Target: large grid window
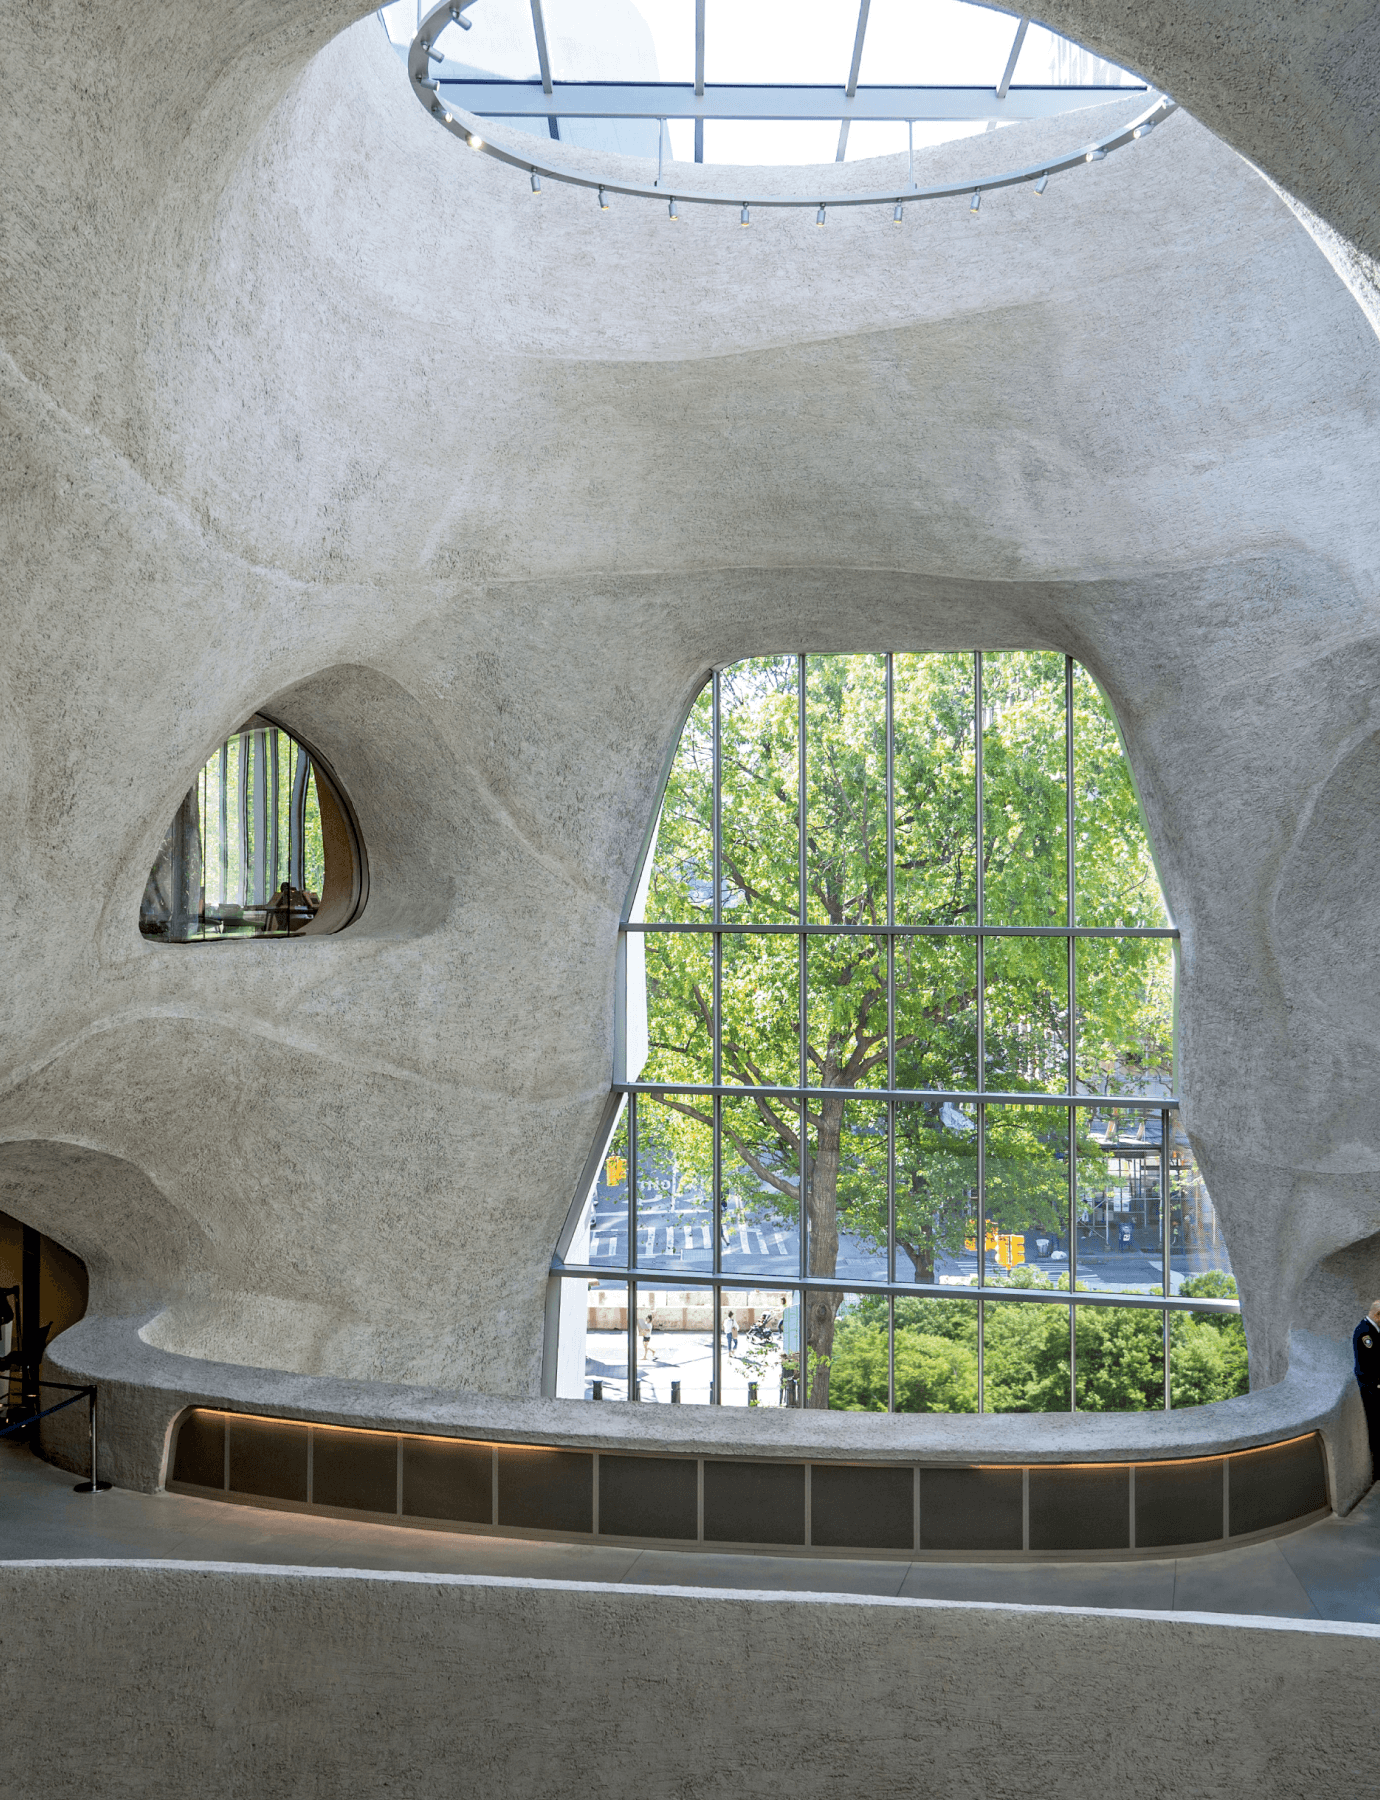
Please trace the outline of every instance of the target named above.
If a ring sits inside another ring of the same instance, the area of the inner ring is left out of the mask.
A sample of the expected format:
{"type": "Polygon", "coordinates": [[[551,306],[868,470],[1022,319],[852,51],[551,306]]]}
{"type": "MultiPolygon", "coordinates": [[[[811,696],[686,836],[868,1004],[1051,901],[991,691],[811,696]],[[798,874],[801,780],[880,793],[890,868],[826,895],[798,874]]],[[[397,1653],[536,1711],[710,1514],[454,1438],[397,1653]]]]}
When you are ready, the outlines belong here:
{"type": "Polygon", "coordinates": [[[1057,652],[762,657],[717,673],[690,709],[621,951],[616,1107],[594,1182],[574,1213],[556,1264],[558,1394],[901,1411],[1137,1410],[1199,1403],[1245,1391],[1245,1346],[1225,1243],[1176,1109],[1172,1055],[1176,931],[1168,918],[1113,715],[1087,671],[1057,652]]]}

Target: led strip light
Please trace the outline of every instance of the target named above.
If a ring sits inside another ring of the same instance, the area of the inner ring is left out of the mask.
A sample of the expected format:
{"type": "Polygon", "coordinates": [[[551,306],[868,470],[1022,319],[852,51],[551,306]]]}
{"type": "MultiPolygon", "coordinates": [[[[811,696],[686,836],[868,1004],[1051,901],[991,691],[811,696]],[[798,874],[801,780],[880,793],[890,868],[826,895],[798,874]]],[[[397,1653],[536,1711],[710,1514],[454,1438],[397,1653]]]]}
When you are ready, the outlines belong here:
{"type": "Polygon", "coordinates": [[[607,195],[666,201],[671,219],[678,218],[678,205],[739,206],[741,224],[750,224],[749,209],[816,209],[816,224],[824,224],[829,207],[891,206],[895,223],[901,223],[905,204],[968,196],[971,212],[978,212],[982,194],[1028,183],[1042,194],[1050,177],[1104,159],[1108,154],[1144,137],[1178,108],[1166,95],[1159,95],[1142,114],[1118,130],[1062,156],[998,175],[923,187],[914,184],[861,193],[792,195],[772,194],[738,195],[688,191],[672,194],[664,185],[627,183],[578,173],[546,160],[508,150],[483,138],[481,121],[440,100],[438,83],[430,75],[431,60],[444,61],[433,45],[448,25],[460,22],[465,4],[445,0],[422,18],[407,54],[408,77],[415,97],[437,122],[470,148],[529,174],[533,191],[539,193],[542,178],[598,192],[601,207],[607,208],[607,195]]]}

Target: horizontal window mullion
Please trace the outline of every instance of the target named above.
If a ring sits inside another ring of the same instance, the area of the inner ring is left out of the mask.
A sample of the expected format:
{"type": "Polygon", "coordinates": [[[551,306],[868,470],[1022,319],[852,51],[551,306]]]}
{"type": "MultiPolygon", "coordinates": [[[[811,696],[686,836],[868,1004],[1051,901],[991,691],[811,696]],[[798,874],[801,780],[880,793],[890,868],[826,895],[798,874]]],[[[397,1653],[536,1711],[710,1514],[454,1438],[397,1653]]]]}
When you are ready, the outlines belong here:
{"type": "Polygon", "coordinates": [[[779,935],[917,937],[1007,938],[1028,937],[1067,939],[1180,939],[1177,928],[1043,926],[1039,927],[942,925],[934,926],[867,924],[763,923],[648,921],[622,921],[619,930],[646,934],[705,933],[719,932],[726,935],[779,935]]]}
{"type": "Polygon", "coordinates": [[[786,1100],[838,1098],[869,1101],[931,1101],[966,1104],[1025,1105],[1102,1110],[1178,1111],[1180,1103],[1176,1097],[1156,1097],[1058,1093],[891,1089],[872,1087],[807,1088],[761,1084],[728,1084],[655,1082],[613,1083],[613,1091],[624,1093],[669,1094],[750,1098],[756,1095],[786,1100]]]}
{"type": "MultiPolygon", "coordinates": [[[[555,1259],[550,1273],[567,1278],[586,1278],[617,1283],[634,1278],[640,1285],[669,1292],[714,1287],[799,1294],[801,1287],[828,1292],[892,1295],[903,1298],[962,1300],[979,1298],[976,1286],[891,1282],[851,1278],[811,1276],[803,1285],[797,1275],[778,1280],[765,1273],[695,1274],[674,1270],[567,1264],[555,1259]]],[[[997,1304],[1070,1305],[1179,1312],[1240,1314],[1239,1300],[1180,1297],[1117,1291],[1002,1288],[986,1285],[980,1296],[997,1304]]]]}

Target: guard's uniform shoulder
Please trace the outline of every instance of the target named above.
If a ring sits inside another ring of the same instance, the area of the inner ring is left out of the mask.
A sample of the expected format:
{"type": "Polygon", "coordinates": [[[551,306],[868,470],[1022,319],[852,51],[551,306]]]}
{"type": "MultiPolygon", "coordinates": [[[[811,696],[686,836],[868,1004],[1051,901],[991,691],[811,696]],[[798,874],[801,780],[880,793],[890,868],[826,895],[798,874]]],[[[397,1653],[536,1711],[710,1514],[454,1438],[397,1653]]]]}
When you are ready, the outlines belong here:
{"type": "Polygon", "coordinates": [[[1368,1317],[1364,1317],[1353,1332],[1353,1347],[1355,1370],[1358,1379],[1371,1383],[1380,1384],[1380,1328],[1368,1317]]]}

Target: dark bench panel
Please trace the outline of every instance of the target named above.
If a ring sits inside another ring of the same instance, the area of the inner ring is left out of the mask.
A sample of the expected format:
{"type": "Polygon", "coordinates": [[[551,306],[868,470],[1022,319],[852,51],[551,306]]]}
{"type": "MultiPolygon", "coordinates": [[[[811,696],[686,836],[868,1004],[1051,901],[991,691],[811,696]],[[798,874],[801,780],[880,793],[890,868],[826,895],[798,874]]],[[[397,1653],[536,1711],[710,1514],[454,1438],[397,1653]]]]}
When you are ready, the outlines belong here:
{"type": "Polygon", "coordinates": [[[392,1514],[397,1510],[397,1438],[393,1434],[318,1427],[313,1430],[312,1465],[312,1497],[314,1504],[392,1514]]]}
{"type": "Polygon", "coordinates": [[[907,1550],[914,1548],[914,1473],[913,1468],[814,1464],[811,1470],[811,1543],[820,1547],[907,1550]]]}
{"type": "Polygon", "coordinates": [[[599,1459],[599,1526],[600,1534],[695,1541],[698,1533],[698,1471],[695,1459],[640,1457],[602,1453],[599,1459]]]}
{"type": "Polygon", "coordinates": [[[704,1467],[704,1541],[803,1546],[805,1541],[805,1465],[770,1462],[735,1462],[706,1460],[704,1467]]]}
{"type": "Polygon", "coordinates": [[[407,1436],[403,1440],[403,1513],[408,1516],[482,1525],[493,1525],[493,1447],[464,1440],[407,1436]]]}
{"type": "Polygon", "coordinates": [[[1021,1550],[1023,1546],[1023,1470],[1019,1467],[987,1466],[983,1467],[921,1468],[921,1550],[1021,1550]]]}
{"type": "Polygon", "coordinates": [[[197,1409],[184,1416],[178,1429],[172,1475],[176,1481],[219,1489],[225,1488],[225,1449],[226,1415],[197,1409]]]}
{"type": "Polygon", "coordinates": [[[301,1503],[308,1500],[308,1425],[301,1423],[231,1415],[228,1420],[230,1473],[228,1486],[233,1493],[301,1503]]]}
{"type": "Polygon", "coordinates": [[[509,1445],[498,1447],[498,1522],[500,1526],[589,1534],[593,1532],[593,1460],[592,1453],[509,1445]]]}
{"type": "Polygon", "coordinates": [[[1223,1488],[1225,1457],[1137,1465],[1135,1499],[1137,1549],[1207,1543],[1223,1536],[1223,1488]]]}
{"type": "Polygon", "coordinates": [[[1128,1465],[1034,1465],[1029,1469],[1029,1548],[1033,1551],[1105,1550],[1128,1549],[1130,1538],[1130,1473],[1128,1465]]]}
{"type": "Polygon", "coordinates": [[[1328,1498],[1320,1441],[1316,1435],[1229,1456],[1230,1535],[1236,1536],[1280,1525],[1328,1506],[1328,1498]]]}

